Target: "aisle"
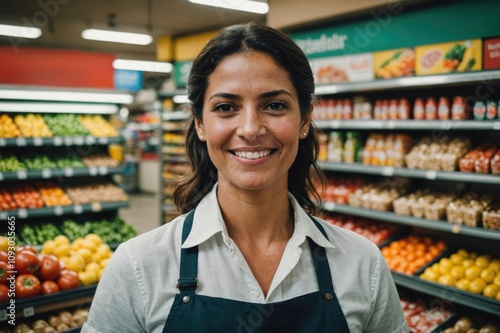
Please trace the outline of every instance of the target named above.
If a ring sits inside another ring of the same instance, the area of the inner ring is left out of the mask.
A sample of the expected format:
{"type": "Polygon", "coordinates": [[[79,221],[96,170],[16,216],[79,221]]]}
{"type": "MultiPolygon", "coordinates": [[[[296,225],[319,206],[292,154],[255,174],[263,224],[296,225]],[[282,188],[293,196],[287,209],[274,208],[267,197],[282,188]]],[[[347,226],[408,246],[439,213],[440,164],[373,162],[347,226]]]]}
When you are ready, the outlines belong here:
{"type": "Polygon", "coordinates": [[[159,220],[159,199],[156,194],[146,193],[135,193],[133,194],[129,194],[129,198],[130,206],[126,208],[120,209],[119,213],[120,217],[133,226],[137,231],[139,235],[150,230],[160,225],[159,220]]]}

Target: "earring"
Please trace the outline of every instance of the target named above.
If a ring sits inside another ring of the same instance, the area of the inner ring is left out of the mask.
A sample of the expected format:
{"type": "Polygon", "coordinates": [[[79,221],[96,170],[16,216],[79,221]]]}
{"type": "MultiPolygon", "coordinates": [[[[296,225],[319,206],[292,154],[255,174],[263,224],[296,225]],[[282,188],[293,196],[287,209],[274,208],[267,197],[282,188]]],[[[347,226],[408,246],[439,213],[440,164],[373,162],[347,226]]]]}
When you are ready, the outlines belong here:
{"type": "Polygon", "coordinates": [[[307,136],[307,132],[304,132],[303,134],[303,138],[305,138],[307,136]]]}
{"type": "Polygon", "coordinates": [[[202,134],[201,133],[199,137],[200,141],[203,141],[204,139],[204,135],[202,134]]]}

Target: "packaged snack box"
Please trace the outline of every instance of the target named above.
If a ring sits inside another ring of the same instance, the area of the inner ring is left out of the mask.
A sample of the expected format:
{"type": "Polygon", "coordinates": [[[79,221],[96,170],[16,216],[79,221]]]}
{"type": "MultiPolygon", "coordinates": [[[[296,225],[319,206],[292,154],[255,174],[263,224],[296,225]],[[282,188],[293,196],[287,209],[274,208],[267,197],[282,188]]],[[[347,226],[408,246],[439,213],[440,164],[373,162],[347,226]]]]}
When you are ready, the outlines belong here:
{"type": "Polygon", "coordinates": [[[415,51],[411,48],[403,48],[399,49],[376,52],[374,54],[374,60],[375,78],[393,78],[407,76],[413,76],[415,71],[415,51]]]}

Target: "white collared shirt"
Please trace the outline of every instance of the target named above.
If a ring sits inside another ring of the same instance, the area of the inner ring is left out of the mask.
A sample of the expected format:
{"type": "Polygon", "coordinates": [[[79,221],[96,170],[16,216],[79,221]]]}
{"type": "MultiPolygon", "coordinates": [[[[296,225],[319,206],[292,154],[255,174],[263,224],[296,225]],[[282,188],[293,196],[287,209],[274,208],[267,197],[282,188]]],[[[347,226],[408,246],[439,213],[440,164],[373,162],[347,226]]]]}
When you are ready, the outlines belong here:
{"type": "Polygon", "coordinates": [[[199,203],[194,216],[192,230],[185,242],[181,244],[182,225],[186,215],[180,216],[173,221],[121,244],[112,257],[100,280],[87,323],[83,326],[82,333],[113,333],[140,332],[161,333],[178,290],[176,286],[180,267],[180,247],[187,248],[198,245],[198,275],[199,283],[198,294],[253,303],[271,303],[283,301],[317,291],[318,286],[307,237],[326,250],[332,276],[334,289],[351,332],[396,333],[409,332],[393,280],[379,249],[364,237],[320,220],[328,236],[327,240],[290,193],[289,198],[294,211],[295,226],[293,234],[287,245],[266,298],[237,246],[228,235],[217,200],[216,187],[199,203]]]}

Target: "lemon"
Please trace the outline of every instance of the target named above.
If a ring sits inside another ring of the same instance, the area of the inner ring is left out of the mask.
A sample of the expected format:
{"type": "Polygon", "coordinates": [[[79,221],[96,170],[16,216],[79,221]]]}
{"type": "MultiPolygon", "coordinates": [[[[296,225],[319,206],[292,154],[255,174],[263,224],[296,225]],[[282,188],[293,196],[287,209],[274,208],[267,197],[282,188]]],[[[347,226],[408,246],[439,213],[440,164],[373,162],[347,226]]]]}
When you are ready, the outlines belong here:
{"type": "Polygon", "coordinates": [[[94,241],[93,241],[89,239],[84,239],[82,243],[82,247],[87,249],[91,251],[92,253],[95,252],[96,252],[98,245],[95,244],[94,241]]]}
{"type": "Polygon", "coordinates": [[[45,242],[44,243],[42,247],[41,253],[44,254],[54,254],[54,252],[56,248],[56,244],[53,240],[49,240],[45,242]]]}
{"type": "Polygon", "coordinates": [[[479,277],[481,272],[481,268],[477,266],[474,265],[467,268],[466,268],[465,272],[465,276],[468,280],[472,281],[474,279],[479,277]]]}
{"type": "Polygon", "coordinates": [[[102,260],[101,256],[97,253],[93,253],[92,256],[92,257],[91,261],[96,263],[100,263],[101,259],[102,260]]]}
{"type": "Polygon", "coordinates": [[[54,243],[55,241],[56,245],[60,245],[64,244],[69,245],[70,243],[70,242],[69,238],[63,235],[59,235],[54,238],[54,243]]]}
{"type": "Polygon", "coordinates": [[[92,262],[86,265],[84,270],[87,272],[95,272],[97,275],[97,272],[101,270],[100,264],[92,262]]]}
{"type": "Polygon", "coordinates": [[[488,268],[486,268],[481,271],[480,276],[487,284],[492,283],[496,275],[494,271],[488,268]]]}
{"type": "Polygon", "coordinates": [[[461,265],[465,258],[458,254],[452,254],[450,257],[450,261],[455,265],[461,265]]]}
{"type": "Polygon", "coordinates": [[[84,239],[80,237],[78,238],[76,238],[71,245],[73,249],[78,250],[82,248],[83,248],[84,239]]]}
{"type": "Polygon", "coordinates": [[[76,253],[80,255],[84,260],[86,264],[90,263],[92,260],[92,258],[93,252],[86,248],[80,248],[76,253]]]}
{"type": "Polygon", "coordinates": [[[456,254],[460,255],[461,256],[465,259],[468,258],[469,254],[469,252],[468,251],[464,249],[459,249],[461,250],[458,250],[456,254]]]}
{"type": "Polygon", "coordinates": [[[450,274],[457,279],[461,279],[465,277],[465,272],[466,268],[462,266],[456,266],[451,269],[450,274]]]}
{"type": "Polygon", "coordinates": [[[500,291],[500,287],[496,285],[492,284],[490,284],[486,286],[483,291],[483,295],[491,298],[495,298],[496,296],[500,291]]]}
{"type": "Polygon", "coordinates": [[[500,273],[500,259],[495,259],[491,261],[489,266],[487,267],[493,270],[494,272],[499,273],[500,273]]]}
{"type": "Polygon", "coordinates": [[[482,293],[487,284],[486,283],[483,279],[479,278],[476,278],[472,280],[469,285],[469,291],[473,293],[480,294],[482,293]]]}
{"type": "Polygon", "coordinates": [[[497,274],[493,281],[493,284],[500,286],[500,274],[497,274]]]}
{"type": "Polygon", "coordinates": [[[9,248],[8,242],[8,238],[3,236],[0,236],[0,251],[8,252],[8,246],[9,248]]]}
{"type": "Polygon", "coordinates": [[[454,265],[452,261],[448,258],[444,258],[439,261],[439,272],[443,275],[447,274],[450,272],[454,265]]]}
{"type": "Polygon", "coordinates": [[[98,254],[104,259],[105,258],[109,258],[111,255],[111,251],[110,247],[106,244],[102,244],[98,246],[96,252],[98,254]]]}
{"type": "Polygon", "coordinates": [[[462,266],[466,267],[466,268],[474,265],[474,260],[469,258],[470,259],[467,259],[463,260],[462,265],[462,266]]]}
{"type": "Polygon", "coordinates": [[[104,258],[106,259],[102,259],[99,264],[100,264],[100,266],[103,270],[106,267],[109,261],[109,258],[104,258]]]}
{"type": "Polygon", "coordinates": [[[91,272],[83,271],[78,273],[79,278],[83,286],[84,285],[88,285],[97,282],[97,275],[95,272],[91,272]]]}
{"type": "Polygon", "coordinates": [[[477,257],[475,260],[475,265],[480,267],[481,268],[485,268],[489,266],[491,262],[491,257],[486,255],[484,255],[477,257]]]}
{"type": "Polygon", "coordinates": [[[438,280],[438,283],[448,286],[455,286],[456,282],[456,278],[454,277],[450,274],[447,274],[440,276],[438,280]]]}
{"type": "Polygon", "coordinates": [[[67,264],[67,268],[70,270],[72,270],[78,272],[83,271],[83,270],[85,267],[85,262],[84,258],[80,255],[79,254],[75,254],[69,258],[69,260],[67,264]]]}
{"type": "Polygon", "coordinates": [[[495,299],[500,301],[500,292],[498,292],[495,298],[495,299]]]}
{"type": "Polygon", "coordinates": [[[57,244],[56,242],[56,246],[53,252],[54,255],[59,258],[67,256],[71,255],[70,254],[71,249],[69,245],[67,244],[57,244]]]}
{"type": "Polygon", "coordinates": [[[466,279],[462,279],[458,280],[455,286],[457,288],[465,291],[469,291],[468,290],[470,284],[470,281],[466,279]]]}
{"type": "Polygon", "coordinates": [[[96,247],[102,244],[102,240],[100,236],[96,234],[87,234],[85,237],[86,240],[89,240],[95,243],[96,247]]]}

